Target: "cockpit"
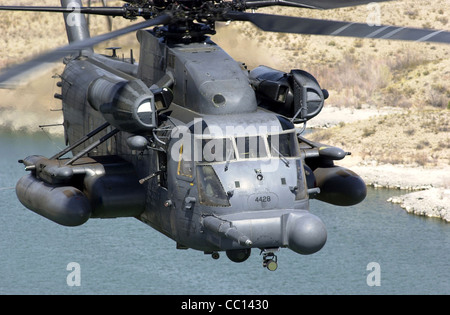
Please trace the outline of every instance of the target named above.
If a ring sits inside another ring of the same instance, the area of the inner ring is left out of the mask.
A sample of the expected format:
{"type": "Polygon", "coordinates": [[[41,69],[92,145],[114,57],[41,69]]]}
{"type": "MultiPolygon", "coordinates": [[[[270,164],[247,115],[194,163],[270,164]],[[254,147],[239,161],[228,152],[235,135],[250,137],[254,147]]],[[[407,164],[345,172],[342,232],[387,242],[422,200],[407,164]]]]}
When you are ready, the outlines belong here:
{"type": "Polygon", "coordinates": [[[204,206],[221,207],[231,207],[230,200],[236,192],[243,194],[252,194],[265,191],[261,196],[261,204],[269,205],[276,199],[273,195],[285,190],[287,196],[295,195],[295,201],[305,197],[304,173],[299,151],[295,130],[291,130],[261,135],[253,135],[221,137],[215,137],[208,135],[194,135],[191,143],[192,151],[188,152],[181,146],[177,172],[179,176],[190,178],[197,184],[199,203],[204,206]]]}

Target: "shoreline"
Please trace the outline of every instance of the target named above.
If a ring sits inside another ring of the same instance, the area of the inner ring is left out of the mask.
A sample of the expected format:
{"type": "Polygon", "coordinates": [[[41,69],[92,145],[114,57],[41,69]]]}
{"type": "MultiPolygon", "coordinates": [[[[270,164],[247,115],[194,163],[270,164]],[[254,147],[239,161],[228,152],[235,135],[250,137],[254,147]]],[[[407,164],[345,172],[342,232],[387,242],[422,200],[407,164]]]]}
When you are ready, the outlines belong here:
{"type": "MultiPolygon", "coordinates": [[[[450,222],[450,164],[436,167],[418,166],[409,166],[401,164],[379,164],[375,161],[367,162],[356,156],[351,155],[342,160],[336,161],[336,165],[346,167],[358,174],[365,182],[368,187],[392,189],[392,197],[385,201],[397,204],[407,212],[412,214],[442,219],[446,222],[450,222]],[[406,194],[399,195],[394,192],[398,190],[407,191],[406,194]]],[[[359,109],[347,108],[341,108],[333,106],[324,106],[322,113],[308,122],[307,129],[313,132],[318,129],[326,129],[343,123],[347,124],[358,121],[363,121],[377,117],[402,112],[402,109],[389,107],[379,109],[368,106],[363,106],[359,109]]]]}
{"type": "Polygon", "coordinates": [[[398,165],[360,166],[355,165],[349,168],[363,178],[367,185],[376,188],[383,188],[392,190],[392,196],[385,201],[398,205],[407,212],[416,215],[442,219],[444,222],[450,222],[450,167],[438,168],[430,168],[408,167],[398,165]],[[408,191],[406,194],[399,195],[394,192],[397,190],[408,191]]]}
{"type": "Polygon", "coordinates": [[[396,196],[390,197],[387,201],[395,204],[399,204],[405,211],[416,215],[442,219],[446,222],[450,222],[450,212],[449,208],[450,194],[450,189],[440,188],[432,188],[415,192],[400,196],[396,196]]]}

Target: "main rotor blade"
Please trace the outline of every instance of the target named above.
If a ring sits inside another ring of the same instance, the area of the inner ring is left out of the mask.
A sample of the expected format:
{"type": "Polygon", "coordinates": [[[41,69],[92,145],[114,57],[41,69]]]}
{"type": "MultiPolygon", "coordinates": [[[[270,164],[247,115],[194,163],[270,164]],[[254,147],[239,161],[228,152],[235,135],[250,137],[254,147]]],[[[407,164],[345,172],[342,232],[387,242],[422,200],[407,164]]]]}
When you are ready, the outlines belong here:
{"type": "Polygon", "coordinates": [[[354,6],[376,2],[381,2],[392,1],[390,0],[245,0],[245,8],[255,8],[278,5],[279,6],[285,6],[305,8],[318,9],[331,9],[345,7],[354,6]]]}
{"type": "Polygon", "coordinates": [[[400,40],[424,42],[450,43],[450,32],[442,30],[433,30],[382,25],[378,26],[373,26],[363,23],[355,23],[298,17],[282,16],[266,14],[252,13],[232,11],[223,15],[227,19],[242,21],[248,21],[265,31],[315,35],[322,35],[339,36],[363,38],[375,38],[395,40],[400,40]]]}
{"type": "Polygon", "coordinates": [[[152,26],[169,23],[173,17],[169,15],[165,14],[153,19],[138,23],[132,25],[121,29],[84,40],[74,42],[46,53],[29,61],[10,68],[0,75],[0,87],[9,88],[16,86],[13,81],[35,69],[45,63],[53,62],[70,54],[76,53],[85,48],[90,47],[107,40],[135,31],[152,26]]]}
{"type": "Polygon", "coordinates": [[[73,13],[90,14],[97,15],[118,16],[122,16],[126,13],[126,9],[123,7],[56,7],[34,6],[0,6],[0,11],[17,11],[36,12],[40,12],[73,13]]]}

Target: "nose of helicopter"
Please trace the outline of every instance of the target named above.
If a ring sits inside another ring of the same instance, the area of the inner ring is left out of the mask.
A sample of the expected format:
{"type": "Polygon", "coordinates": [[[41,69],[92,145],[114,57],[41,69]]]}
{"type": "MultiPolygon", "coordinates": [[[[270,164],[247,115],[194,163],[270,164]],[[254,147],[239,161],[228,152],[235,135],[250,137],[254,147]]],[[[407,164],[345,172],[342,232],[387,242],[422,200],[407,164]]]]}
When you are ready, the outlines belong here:
{"type": "Polygon", "coordinates": [[[286,231],[288,244],[288,248],[300,254],[306,255],[314,253],[320,250],[324,245],[327,239],[327,232],[324,223],[316,216],[309,213],[301,215],[291,213],[288,218],[286,231]]]}
{"type": "Polygon", "coordinates": [[[306,210],[289,209],[283,210],[256,211],[237,213],[220,216],[205,216],[203,219],[203,225],[205,229],[210,231],[223,237],[219,242],[217,238],[212,238],[208,237],[208,241],[226,250],[239,249],[252,247],[257,248],[269,248],[286,247],[297,253],[305,255],[311,254],[320,250],[324,245],[327,239],[327,233],[326,228],[321,219],[306,210]],[[226,238],[230,242],[225,242],[226,238]]]}

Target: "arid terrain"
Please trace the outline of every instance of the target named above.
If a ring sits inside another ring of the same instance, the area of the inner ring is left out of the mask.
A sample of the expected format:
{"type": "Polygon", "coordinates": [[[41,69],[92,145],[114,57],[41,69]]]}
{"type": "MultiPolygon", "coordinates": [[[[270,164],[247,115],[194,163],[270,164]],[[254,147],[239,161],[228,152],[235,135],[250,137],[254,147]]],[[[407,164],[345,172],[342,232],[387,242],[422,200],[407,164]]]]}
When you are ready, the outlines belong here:
{"type": "MultiPolygon", "coordinates": [[[[318,128],[309,138],[321,142],[341,147],[353,154],[340,163],[357,171],[370,185],[413,189],[431,187],[439,188],[436,198],[446,201],[448,213],[450,202],[450,45],[424,43],[284,34],[280,33],[265,33],[248,23],[235,22],[230,24],[220,23],[217,27],[217,34],[211,38],[226,49],[230,55],[239,61],[245,62],[250,69],[262,64],[286,71],[293,69],[302,69],[312,73],[330,94],[322,113],[309,122],[307,126],[318,128]]],[[[317,10],[282,8],[261,9],[257,12],[262,12],[357,22],[374,22],[402,26],[450,30],[449,14],[450,10],[450,1],[401,0],[382,3],[375,7],[365,6],[332,10],[317,10]]],[[[60,102],[52,97],[58,90],[55,84],[58,80],[51,75],[61,73],[62,65],[57,63],[48,66],[46,71],[40,72],[21,88],[0,91],[0,123],[3,128],[25,131],[39,131],[38,125],[62,122],[61,111],[48,111],[61,108],[60,102]]],[[[0,20],[2,53],[0,57],[0,68],[4,68],[61,45],[67,42],[62,15],[46,13],[0,12],[0,20]]],[[[129,50],[133,48],[135,56],[139,58],[138,42],[132,34],[99,45],[95,50],[106,53],[105,47],[120,46],[124,55],[129,57],[129,50]]],[[[91,17],[91,35],[107,32],[106,17],[91,17]]],[[[34,5],[32,1],[3,0],[2,5],[34,5]]],[[[132,22],[116,17],[113,21],[113,29],[121,28],[132,22]]],[[[39,1],[39,5],[61,5],[58,0],[39,1]]],[[[46,128],[46,132],[62,133],[62,127],[46,128]]],[[[121,1],[108,1],[109,6],[122,5],[121,1]]],[[[433,198],[426,196],[431,203],[433,198]]]]}

